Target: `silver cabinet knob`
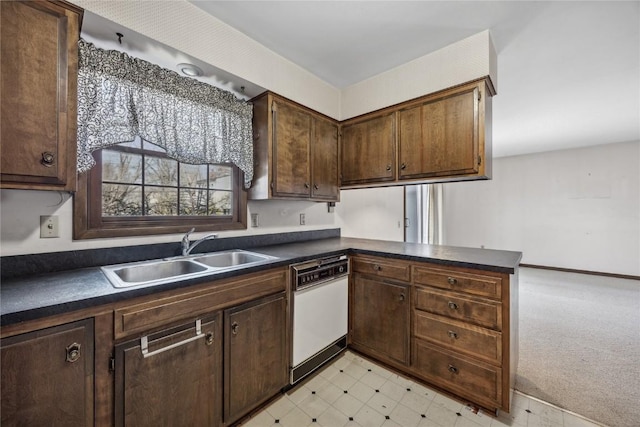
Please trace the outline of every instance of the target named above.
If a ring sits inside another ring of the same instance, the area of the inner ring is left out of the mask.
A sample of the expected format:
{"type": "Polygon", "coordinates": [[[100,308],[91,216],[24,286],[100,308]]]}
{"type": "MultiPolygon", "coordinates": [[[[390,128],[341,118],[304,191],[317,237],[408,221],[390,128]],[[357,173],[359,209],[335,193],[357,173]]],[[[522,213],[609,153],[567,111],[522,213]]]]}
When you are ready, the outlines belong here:
{"type": "Polygon", "coordinates": [[[51,167],[55,165],[55,156],[53,153],[49,152],[42,152],[41,164],[47,167],[51,167]]]}

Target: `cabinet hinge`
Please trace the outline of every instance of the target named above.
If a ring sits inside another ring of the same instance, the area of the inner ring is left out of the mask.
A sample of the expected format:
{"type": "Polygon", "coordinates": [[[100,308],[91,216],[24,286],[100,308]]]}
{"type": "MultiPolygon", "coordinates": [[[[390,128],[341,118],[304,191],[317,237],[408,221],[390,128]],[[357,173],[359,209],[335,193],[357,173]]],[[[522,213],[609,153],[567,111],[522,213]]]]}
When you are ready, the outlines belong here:
{"type": "Polygon", "coordinates": [[[109,371],[111,372],[115,372],[115,358],[113,357],[112,356],[109,360],[109,371]]]}
{"type": "Polygon", "coordinates": [[[478,91],[478,99],[477,97],[478,101],[481,101],[481,93],[482,92],[478,91]]]}
{"type": "Polygon", "coordinates": [[[272,180],[270,183],[270,188],[273,189],[274,187],[274,183],[272,180]]]}
{"type": "Polygon", "coordinates": [[[479,154],[478,156],[478,160],[477,158],[478,165],[481,165],[482,159],[482,158],[479,154]]]}

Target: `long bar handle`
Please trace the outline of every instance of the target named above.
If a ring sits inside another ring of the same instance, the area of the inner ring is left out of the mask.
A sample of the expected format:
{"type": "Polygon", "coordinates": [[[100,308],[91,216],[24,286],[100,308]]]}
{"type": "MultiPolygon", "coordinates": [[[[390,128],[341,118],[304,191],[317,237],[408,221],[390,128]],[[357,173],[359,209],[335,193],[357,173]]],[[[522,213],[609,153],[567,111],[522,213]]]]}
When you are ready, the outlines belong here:
{"type": "Polygon", "coordinates": [[[141,339],[141,351],[144,358],[150,357],[197,340],[206,336],[206,334],[202,333],[201,326],[201,320],[199,319],[195,321],[196,335],[192,337],[186,339],[169,345],[165,347],[152,351],[148,351],[148,336],[143,336],[141,339]]]}

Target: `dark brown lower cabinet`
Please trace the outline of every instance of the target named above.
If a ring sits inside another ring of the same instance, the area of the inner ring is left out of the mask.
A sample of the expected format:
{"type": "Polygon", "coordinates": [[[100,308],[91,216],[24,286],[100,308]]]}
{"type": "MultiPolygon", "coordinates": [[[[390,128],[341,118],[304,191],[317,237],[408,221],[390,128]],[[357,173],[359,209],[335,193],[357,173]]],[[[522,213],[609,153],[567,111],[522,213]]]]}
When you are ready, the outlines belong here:
{"type": "Polygon", "coordinates": [[[272,397],[288,384],[288,373],[286,305],[286,294],[282,293],[226,310],[224,316],[225,328],[225,369],[224,418],[225,424],[231,424],[268,399],[272,397]]]}
{"type": "Polygon", "coordinates": [[[93,426],[94,388],[93,370],[94,362],[94,331],[92,318],[7,338],[0,340],[1,380],[1,426],[15,426],[93,426]]]}
{"type": "Polygon", "coordinates": [[[416,373],[430,382],[453,392],[474,402],[485,405],[490,408],[495,407],[496,403],[502,401],[502,369],[493,365],[482,362],[431,344],[417,338],[414,343],[414,368],[416,373]]]}
{"type": "Polygon", "coordinates": [[[355,273],[352,277],[350,297],[351,344],[356,347],[364,347],[365,352],[370,353],[380,358],[406,365],[409,361],[410,313],[410,285],[390,283],[377,279],[365,277],[355,273]]]}
{"type": "Polygon", "coordinates": [[[163,331],[118,345],[115,349],[116,370],[115,393],[116,426],[142,427],[147,426],[181,426],[204,427],[219,426],[222,421],[221,407],[222,375],[222,330],[221,313],[218,312],[181,326],[163,331]]]}

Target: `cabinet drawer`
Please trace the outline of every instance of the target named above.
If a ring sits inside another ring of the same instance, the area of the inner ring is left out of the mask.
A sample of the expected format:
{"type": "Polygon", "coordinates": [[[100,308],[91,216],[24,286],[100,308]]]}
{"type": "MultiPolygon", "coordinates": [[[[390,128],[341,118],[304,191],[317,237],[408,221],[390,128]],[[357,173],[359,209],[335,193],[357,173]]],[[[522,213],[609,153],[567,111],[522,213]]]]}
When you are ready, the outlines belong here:
{"type": "Polygon", "coordinates": [[[352,260],[352,268],[354,272],[358,272],[364,274],[403,281],[410,281],[410,265],[403,262],[390,259],[374,259],[354,257],[352,260]]]}
{"type": "Polygon", "coordinates": [[[415,287],[415,308],[437,314],[493,329],[500,331],[502,326],[502,322],[501,303],[472,297],[463,297],[456,293],[434,290],[427,288],[415,287]]]}
{"type": "Polygon", "coordinates": [[[497,405],[501,400],[501,392],[502,373],[501,369],[481,362],[472,360],[460,355],[434,347],[423,341],[416,339],[414,343],[414,368],[417,374],[446,389],[453,391],[461,396],[469,398],[473,402],[488,404],[489,408],[497,405]]]}
{"type": "Polygon", "coordinates": [[[114,320],[115,338],[118,339],[135,333],[148,332],[162,326],[166,326],[181,320],[194,317],[218,309],[233,306],[254,299],[286,290],[287,269],[279,269],[251,274],[247,274],[236,279],[222,280],[201,287],[197,290],[180,292],[167,297],[154,299],[116,309],[114,320]]]}
{"type": "Polygon", "coordinates": [[[479,358],[494,364],[501,364],[502,350],[501,333],[424,312],[416,310],[414,318],[414,332],[415,336],[438,344],[455,351],[479,358]]]}
{"type": "Polygon", "coordinates": [[[416,266],[413,271],[414,283],[421,284],[451,290],[459,291],[476,295],[485,296],[500,299],[501,295],[502,278],[472,274],[455,270],[449,270],[416,266]]]}

